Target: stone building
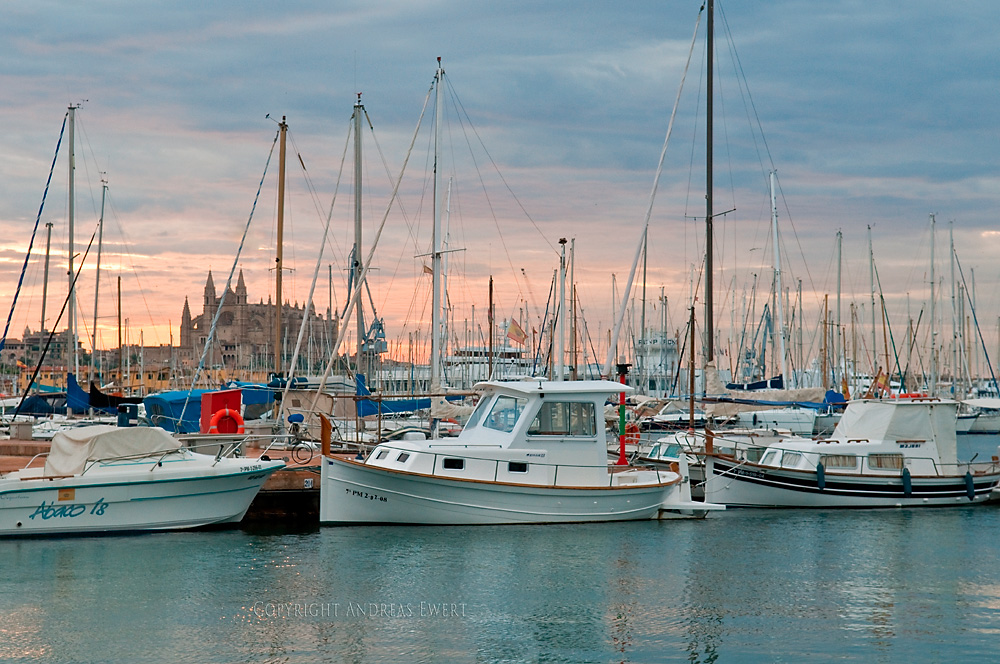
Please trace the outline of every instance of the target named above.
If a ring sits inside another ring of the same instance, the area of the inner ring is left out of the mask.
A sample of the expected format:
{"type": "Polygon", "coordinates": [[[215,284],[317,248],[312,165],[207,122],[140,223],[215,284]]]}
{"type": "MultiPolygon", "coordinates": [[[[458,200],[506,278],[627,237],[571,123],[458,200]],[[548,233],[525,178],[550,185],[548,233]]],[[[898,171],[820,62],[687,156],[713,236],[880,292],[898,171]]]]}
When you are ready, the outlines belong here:
{"type": "MultiPolygon", "coordinates": [[[[225,368],[232,377],[264,374],[274,369],[275,319],[276,308],[269,297],[267,302],[249,303],[244,277],[241,269],[235,289],[222,296],[217,296],[211,271],[209,271],[203,295],[202,313],[193,317],[189,301],[185,298],[181,320],[178,359],[184,368],[196,367],[200,359],[215,316],[219,312],[214,344],[206,358],[205,368],[225,368]]],[[[326,364],[338,330],[338,317],[328,310],[325,317],[317,314],[314,307],[309,307],[307,328],[301,349],[297,372],[312,372],[326,364]]],[[[306,308],[286,301],[282,307],[282,366],[287,371],[306,308]]]]}

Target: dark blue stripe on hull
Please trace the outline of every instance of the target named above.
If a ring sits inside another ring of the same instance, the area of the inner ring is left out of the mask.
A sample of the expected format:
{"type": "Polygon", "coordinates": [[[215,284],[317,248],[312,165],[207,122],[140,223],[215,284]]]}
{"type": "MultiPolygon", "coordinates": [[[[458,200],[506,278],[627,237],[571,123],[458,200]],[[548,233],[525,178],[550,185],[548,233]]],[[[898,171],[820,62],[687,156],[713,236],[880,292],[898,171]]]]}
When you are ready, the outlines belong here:
{"type": "MultiPolygon", "coordinates": [[[[715,459],[715,475],[724,475],[729,478],[737,477],[742,481],[768,487],[813,494],[822,494],[841,497],[874,498],[895,498],[911,500],[925,498],[941,499],[954,498],[964,498],[968,500],[967,489],[964,476],[958,477],[951,481],[930,484],[912,483],[912,490],[909,496],[905,495],[902,477],[897,481],[887,484],[883,482],[851,482],[837,481],[836,475],[825,474],[825,489],[819,489],[815,473],[802,477],[787,476],[769,472],[758,466],[749,469],[744,465],[732,464],[715,459]]],[[[989,475],[974,483],[976,497],[990,494],[997,481],[997,476],[989,475]]]]}

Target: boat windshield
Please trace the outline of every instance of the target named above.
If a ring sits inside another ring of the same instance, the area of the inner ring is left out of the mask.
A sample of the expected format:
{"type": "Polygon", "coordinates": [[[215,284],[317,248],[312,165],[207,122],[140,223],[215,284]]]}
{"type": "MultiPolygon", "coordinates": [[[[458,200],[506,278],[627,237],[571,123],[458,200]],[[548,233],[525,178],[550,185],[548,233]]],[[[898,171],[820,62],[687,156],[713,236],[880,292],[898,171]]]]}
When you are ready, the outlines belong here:
{"type": "Polygon", "coordinates": [[[464,428],[469,429],[473,428],[482,420],[485,413],[488,410],[491,400],[487,398],[481,400],[477,407],[469,418],[464,428]]]}
{"type": "Polygon", "coordinates": [[[527,402],[526,398],[501,395],[496,400],[482,424],[484,427],[508,433],[513,430],[527,402]]]}

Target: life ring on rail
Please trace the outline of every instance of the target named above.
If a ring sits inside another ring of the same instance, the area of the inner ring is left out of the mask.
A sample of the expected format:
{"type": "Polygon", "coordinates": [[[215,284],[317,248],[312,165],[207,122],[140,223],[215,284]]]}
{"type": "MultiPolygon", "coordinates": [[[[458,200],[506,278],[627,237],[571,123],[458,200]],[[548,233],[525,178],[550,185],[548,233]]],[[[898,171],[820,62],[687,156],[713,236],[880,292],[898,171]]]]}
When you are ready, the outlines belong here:
{"type": "Polygon", "coordinates": [[[212,415],[208,432],[210,434],[245,434],[244,421],[238,410],[224,408],[217,411],[212,415]]]}
{"type": "Polygon", "coordinates": [[[625,428],[624,441],[627,444],[638,444],[640,437],[640,431],[639,426],[635,423],[628,423],[625,428]]]}

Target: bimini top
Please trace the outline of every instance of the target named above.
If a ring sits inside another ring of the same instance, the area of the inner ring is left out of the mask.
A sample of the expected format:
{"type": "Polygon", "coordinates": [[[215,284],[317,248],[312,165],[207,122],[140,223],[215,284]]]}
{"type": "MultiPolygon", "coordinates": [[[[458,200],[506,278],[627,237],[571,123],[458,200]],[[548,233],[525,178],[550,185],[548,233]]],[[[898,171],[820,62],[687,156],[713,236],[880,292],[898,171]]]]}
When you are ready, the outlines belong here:
{"type": "Polygon", "coordinates": [[[629,393],[633,392],[634,388],[614,381],[606,380],[556,381],[534,377],[513,381],[484,381],[476,384],[473,389],[477,391],[501,391],[528,396],[541,393],[546,394],[612,394],[624,392],[629,393]]]}

